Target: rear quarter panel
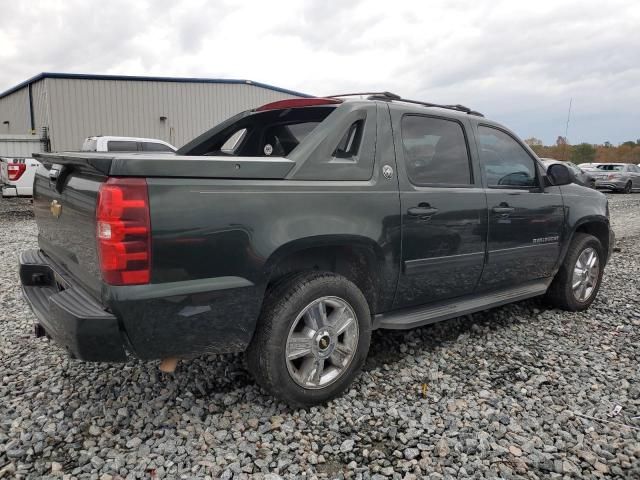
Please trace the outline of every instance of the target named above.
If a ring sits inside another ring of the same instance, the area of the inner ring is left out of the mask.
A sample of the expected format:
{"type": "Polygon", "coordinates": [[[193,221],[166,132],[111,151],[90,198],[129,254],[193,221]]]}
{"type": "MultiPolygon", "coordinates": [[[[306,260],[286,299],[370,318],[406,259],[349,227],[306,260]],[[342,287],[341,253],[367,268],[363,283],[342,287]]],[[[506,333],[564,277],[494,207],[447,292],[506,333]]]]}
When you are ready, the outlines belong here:
{"type": "Polygon", "coordinates": [[[194,352],[231,352],[243,350],[252,338],[270,273],[279,259],[302,248],[324,245],[328,242],[362,243],[375,250],[382,280],[380,305],[390,305],[394,296],[399,264],[399,203],[396,179],[387,180],[376,175],[372,180],[360,182],[314,182],[283,180],[222,180],[163,178],[148,178],[153,243],[152,280],[151,285],[109,289],[109,302],[120,316],[134,351],[140,358],[157,358],[170,355],[187,356],[194,352]],[[182,286],[189,286],[188,293],[181,292],[182,286]]]}

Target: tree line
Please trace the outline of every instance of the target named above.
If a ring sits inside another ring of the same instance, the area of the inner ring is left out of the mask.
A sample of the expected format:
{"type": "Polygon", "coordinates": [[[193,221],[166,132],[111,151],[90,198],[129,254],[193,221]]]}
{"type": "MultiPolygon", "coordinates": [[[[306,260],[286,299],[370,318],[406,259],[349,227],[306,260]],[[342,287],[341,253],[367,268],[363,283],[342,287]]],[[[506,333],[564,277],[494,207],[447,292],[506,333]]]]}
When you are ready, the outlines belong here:
{"type": "Polygon", "coordinates": [[[541,140],[534,137],[529,138],[524,141],[542,158],[553,158],[559,160],[570,161],[576,164],[587,163],[627,163],[640,164],[640,139],[633,141],[627,141],[617,146],[613,146],[609,141],[601,145],[595,145],[587,143],[583,143],[575,145],[570,145],[564,137],[561,136],[556,140],[556,144],[551,146],[544,146],[541,140]]]}

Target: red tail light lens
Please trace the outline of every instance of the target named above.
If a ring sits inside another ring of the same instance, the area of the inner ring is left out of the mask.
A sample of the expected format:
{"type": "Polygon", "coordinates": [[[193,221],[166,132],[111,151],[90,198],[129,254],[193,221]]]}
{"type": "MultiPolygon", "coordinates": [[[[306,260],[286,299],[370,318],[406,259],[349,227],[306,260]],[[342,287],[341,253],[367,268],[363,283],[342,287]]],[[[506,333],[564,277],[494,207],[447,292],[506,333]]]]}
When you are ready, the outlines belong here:
{"type": "Polygon", "coordinates": [[[10,181],[16,181],[22,176],[26,169],[26,164],[20,163],[11,163],[7,165],[7,169],[8,177],[10,181]]]}
{"type": "Polygon", "coordinates": [[[150,226],[148,191],[146,181],[140,178],[110,178],[100,188],[96,210],[98,255],[103,278],[106,283],[112,285],[132,285],[149,283],[151,259],[150,226]]]}

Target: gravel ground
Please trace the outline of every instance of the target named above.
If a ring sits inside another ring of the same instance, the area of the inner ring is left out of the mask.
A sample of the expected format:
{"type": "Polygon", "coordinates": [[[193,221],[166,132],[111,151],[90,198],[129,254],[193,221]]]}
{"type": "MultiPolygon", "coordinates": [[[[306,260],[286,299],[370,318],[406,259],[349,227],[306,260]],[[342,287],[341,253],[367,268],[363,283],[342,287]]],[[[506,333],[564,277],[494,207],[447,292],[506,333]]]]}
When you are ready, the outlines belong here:
{"type": "Polygon", "coordinates": [[[529,301],[407,332],[375,332],[366,369],[345,396],[321,408],[294,411],[266,396],[252,382],[239,355],[210,356],[183,363],[173,376],[159,373],[156,362],[132,361],[124,365],[89,364],[69,359],[55,344],[31,336],[32,315],[20,293],[16,267],[18,252],[36,245],[36,230],[27,200],[0,201],[0,478],[219,478],[532,478],[640,478],[640,281],[640,195],[612,195],[612,216],[621,248],[607,268],[600,295],[588,312],[574,314],[548,309],[538,301],[529,301]],[[618,404],[622,409],[618,415],[608,416],[618,404]]]}

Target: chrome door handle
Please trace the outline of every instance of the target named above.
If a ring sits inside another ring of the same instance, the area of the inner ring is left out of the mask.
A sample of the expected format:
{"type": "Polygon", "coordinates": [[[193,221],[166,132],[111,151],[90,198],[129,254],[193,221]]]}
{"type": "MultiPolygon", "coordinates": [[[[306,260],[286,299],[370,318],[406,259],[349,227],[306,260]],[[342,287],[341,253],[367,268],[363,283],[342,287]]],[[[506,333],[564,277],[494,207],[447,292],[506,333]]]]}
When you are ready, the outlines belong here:
{"type": "Polygon", "coordinates": [[[418,217],[430,216],[434,215],[438,210],[437,208],[427,207],[423,207],[417,206],[419,207],[412,207],[407,210],[408,215],[413,216],[420,216],[418,217]]]}

